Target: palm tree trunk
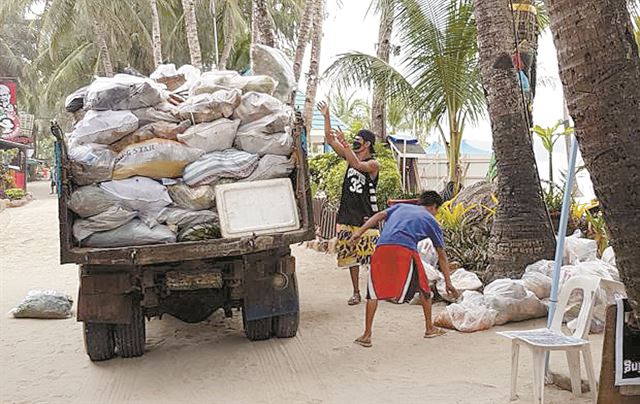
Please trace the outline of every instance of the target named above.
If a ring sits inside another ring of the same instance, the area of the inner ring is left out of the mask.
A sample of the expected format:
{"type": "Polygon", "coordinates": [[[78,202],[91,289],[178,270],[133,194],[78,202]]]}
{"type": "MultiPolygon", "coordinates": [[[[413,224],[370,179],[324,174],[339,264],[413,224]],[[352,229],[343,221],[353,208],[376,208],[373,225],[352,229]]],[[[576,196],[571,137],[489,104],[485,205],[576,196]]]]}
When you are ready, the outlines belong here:
{"type": "Polygon", "coordinates": [[[552,259],[554,255],[555,240],[549,217],[542,198],[542,191],[533,153],[532,141],[527,123],[525,105],[522,97],[516,71],[510,59],[515,47],[515,40],[509,3],[501,0],[475,0],[475,16],[477,25],[481,75],[485,89],[493,136],[493,147],[497,162],[497,196],[499,203],[492,228],[489,254],[491,258],[486,278],[490,280],[500,277],[516,277],[522,274],[527,265],[541,259],[552,259]]]}
{"type": "MultiPolygon", "coordinates": [[[[388,1],[388,4],[383,5],[380,17],[378,39],[377,57],[385,62],[389,62],[391,46],[391,38],[393,29],[394,7],[392,3],[388,1]]],[[[376,86],[373,91],[372,108],[372,130],[381,140],[386,141],[387,136],[386,129],[386,95],[384,89],[380,86],[376,86]]]]}
{"type": "Polygon", "coordinates": [[[202,57],[198,34],[195,7],[195,0],[181,0],[184,14],[184,21],[187,40],[190,53],[191,64],[198,69],[202,69],[202,57]]]}
{"type": "Polygon", "coordinates": [[[218,68],[223,69],[227,69],[227,63],[234,45],[233,36],[234,32],[234,28],[232,24],[231,19],[228,19],[224,25],[223,30],[224,28],[224,43],[218,68]]]}
{"type": "Polygon", "coordinates": [[[275,39],[274,32],[269,12],[267,0],[253,0],[254,33],[258,33],[258,37],[254,39],[254,43],[257,43],[272,47],[275,47],[275,39]]]}
{"type": "Polygon", "coordinates": [[[162,49],[160,29],[160,23],[158,10],[157,5],[157,0],[149,0],[152,13],[152,41],[154,62],[155,68],[162,63],[162,49]]]}
{"type": "Polygon", "coordinates": [[[322,28],[324,17],[324,0],[316,0],[315,12],[313,16],[312,34],[311,43],[311,61],[309,71],[307,77],[307,87],[304,111],[304,117],[307,133],[310,133],[316,94],[319,77],[319,65],[321,49],[322,35],[323,37],[322,28]]]}
{"type": "MultiPolygon", "coordinates": [[[[302,68],[302,64],[308,41],[313,17],[316,13],[315,11],[317,4],[317,0],[306,0],[305,3],[302,17],[298,34],[298,40],[295,53],[293,65],[293,70],[295,82],[298,83],[300,78],[302,68]]],[[[292,105],[295,98],[295,89],[290,102],[292,105]]]]}
{"type": "Polygon", "coordinates": [[[107,38],[106,33],[102,25],[98,20],[94,20],[95,29],[96,37],[96,41],[99,51],[99,57],[100,57],[104,72],[106,77],[113,77],[114,71],[106,39],[107,38]]]}
{"type": "Polygon", "coordinates": [[[578,2],[563,0],[548,0],[547,4],[551,18],[551,27],[558,55],[560,73],[569,110],[574,122],[582,156],[590,173],[595,192],[601,204],[616,256],[616,262],[629,297],[635,301],[635,312],[640,315],[640,251],[638,240],[640,223],[640,58],[625,0],[585,0],[578,2]]]}

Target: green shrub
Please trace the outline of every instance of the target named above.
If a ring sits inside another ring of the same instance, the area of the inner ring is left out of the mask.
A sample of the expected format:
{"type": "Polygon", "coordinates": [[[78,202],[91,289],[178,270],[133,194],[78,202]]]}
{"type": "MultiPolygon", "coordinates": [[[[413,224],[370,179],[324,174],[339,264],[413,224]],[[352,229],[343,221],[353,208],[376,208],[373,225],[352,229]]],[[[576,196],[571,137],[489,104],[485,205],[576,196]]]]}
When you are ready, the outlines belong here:
{"type": "Polygon", "coordinates": [[[23,198],[26,196],[26,192],[22,189],[18,188],[9,188],[11,189],[6,189],[4,192],[7,197],[11,200],[18,200],[23,198]]]}

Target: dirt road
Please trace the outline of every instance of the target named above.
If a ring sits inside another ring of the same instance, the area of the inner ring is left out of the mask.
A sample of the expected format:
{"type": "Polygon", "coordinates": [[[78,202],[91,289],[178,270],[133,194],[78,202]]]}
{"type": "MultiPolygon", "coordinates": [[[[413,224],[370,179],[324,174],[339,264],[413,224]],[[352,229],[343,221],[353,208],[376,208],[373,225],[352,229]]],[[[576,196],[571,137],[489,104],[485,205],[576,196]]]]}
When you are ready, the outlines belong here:
{"type": "MultiPolygon", "coordinates": [[[[48,195],[47,183],[30,184],[36,199],[27,206],[0,213],[0,385],[0,398],[3,403],[390,403],[409,402],[440,403],[508,403],[510,343],[494,333],[501,329],[523,329],[542,326],[544,321],[525,322],[474,334],[451,333],[441,338],[424,340],[420,307],[382,304],[375,324],[374,347],[367,350],[351,343],[361,330],[364,307],[347,307],[346,300],[350,293],[348,275],[337,269],[331,256],[296,247],[302,314],[301,326],[298,336],[292,339],[251,343],[244,338],[240,318],[226,319],[218,312],[203,324],[189,325],[168,316],[149,322],[147,328],[147,353],[141,358],[91,363],[84,352],[80,324],[74,320],[16,320],[6,314],[32,288],[46,288],[64,291],[75,297],[77,290],[77,268],[58,265],[58,247],[56,199],[48,195]]],[[[531,356],[525,349],[522,353],[519,383],[520,403],[532,402],[531,356]]],[[[546,403],[589,402],[586,396],[576,399],[568,392],[547,386],[546,403]]],[[[602,337],[594,336],[594,357],[598,372],[602,337]]],[[[551,366],[566,373],[563,355],[556,355],[551,366]]]]}

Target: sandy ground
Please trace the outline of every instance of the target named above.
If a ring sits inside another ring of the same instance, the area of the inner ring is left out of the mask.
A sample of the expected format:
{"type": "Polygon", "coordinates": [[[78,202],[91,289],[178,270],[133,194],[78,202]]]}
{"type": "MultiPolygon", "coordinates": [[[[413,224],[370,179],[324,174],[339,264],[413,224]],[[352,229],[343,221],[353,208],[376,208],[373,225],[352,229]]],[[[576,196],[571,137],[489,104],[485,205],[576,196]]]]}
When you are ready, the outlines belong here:
{"type": "MultiPolygon", "coordinates": [[[[298,274],[302,311],[301,327],[298,336],[292,339],[252,343],[244,338],[240,318],[226,319],[218,312],[204,323],[189,325],[167,316],[147,323],[147,353],[141,358],[92,363],[84,353],[80,324],[74,320],[40,320],[12,319],[7,313],[33,288],[53,288],[76,296],[77,271],[74,265],[59,266],[56,199],[48,195],[47,183],[30,184],[36,199],[27,206],[0,213],[0,368],[0,398],[3,403],[247,403],[383,403],[414,402],[437,403],[508,403],[510,370],[510,343],[494,333],[502,329],[524,329],[543,326],[543,320],[520,323],[472,334],[450,333],[440,338],[425,340],[420,307],[381,304],[374,331],[374,348],[365,349],[351,343],[361,330],[364,307],[347,307],[346,300],[350,293],[348,275],[335,267],[333,257],[298,247],[293,249],[298,261],[298,274]]],[[[521,366],[519,374],[519,403],[532,402],[531,355],[521,349],[521,366]]],[[[588,403],[587,395],[577,398],[553,386],[546,386],[546,403],[588,403]]],[[[593,336],[593,354],[599,374],[602,336],[593,336]]],[[[564,355],[552,355],[552,368],[567,374],[564,355]]]]}

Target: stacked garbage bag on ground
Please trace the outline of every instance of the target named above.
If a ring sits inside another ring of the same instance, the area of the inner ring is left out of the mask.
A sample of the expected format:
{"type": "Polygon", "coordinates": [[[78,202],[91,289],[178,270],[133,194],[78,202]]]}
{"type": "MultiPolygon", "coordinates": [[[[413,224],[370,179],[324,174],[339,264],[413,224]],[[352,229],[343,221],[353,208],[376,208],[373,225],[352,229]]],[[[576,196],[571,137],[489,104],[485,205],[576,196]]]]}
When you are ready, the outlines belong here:
{"type": "Polygon", "coordinates": [[[98,77],[87,87],[79,90],[67,97],[66,108],[80,118],[66,139],[74,190],[68,206],[78,216],[73,225],[73,233],[78,245],[92,247],[113,247],[201,240],[219,238],[220,232],[215,199],[215,187],[229,182],[262,180],[288,177],[294,169],[292,128],[293,110],[285,104],[293,89],[293,76],[285,56],[275,49],[257,45],[252,48],[253,75],[243,76],[234,71],[212,71],[203,73],[189,65],[176,69],[174,65],[161,65],[149,78],[122,74],[110,78],[98,77]]]}
{"type": "MultiPolygon", "coordinates": [[[[451,278],[453,284],[462,295],[457,299],[447,295],[443,277],[437,269],[437,256],[429,239],[419,244],[420,254],[432,287],[446,301],[452,303],[436,316],[434,321],[437,326],[467,332],[486,330],[496,325],[538,318],[547,316],[553,276],[554,261],[542,260],[528,266],[520,279],[498,279],[484,286],[477,275],[460,267],[452,271],[451,278]]],[[[578,230],[575,234],[566,238],[564,256],[560,274],[560,291],[567,280],[574,276],[595,276],[603,280],[620,281],[613,250],[610,246],[603,253],[601,258],[597,257],[597,241],[583,238],[578,230]]],[[[605,312],[606,307],[615,301],[616,294],[622,292],[602,281],[597,296],[590,328],[591,333],[600,333],[604,330],[605,312]]],[[[575,329],[582,299],[580,292],[574,292],[565,313],[565,320],[569,329],[575,329]]]]}

